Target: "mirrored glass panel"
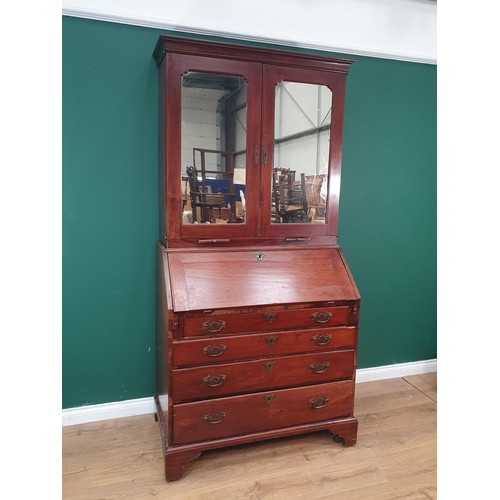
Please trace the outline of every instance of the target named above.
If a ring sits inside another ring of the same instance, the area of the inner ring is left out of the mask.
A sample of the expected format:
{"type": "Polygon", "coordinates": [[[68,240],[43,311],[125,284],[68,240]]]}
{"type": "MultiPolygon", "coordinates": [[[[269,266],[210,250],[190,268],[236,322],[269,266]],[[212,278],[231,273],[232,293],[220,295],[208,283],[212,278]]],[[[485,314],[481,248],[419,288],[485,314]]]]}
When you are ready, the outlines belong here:
{"type": "Polygon", "coordinates": [[[271,223],[325,223],[328,174],[332,96],[331,90],[327,86],[282,81],[276,86],[275,101],[275,117],[271,223]]]}
{"type": "Polygon", "coordinates": [[[210,224],[245,223],[246,148],[247,82],[240,77],[194,72],[189,72],[182,77],[182,182],[183,224],[210,224]]]}

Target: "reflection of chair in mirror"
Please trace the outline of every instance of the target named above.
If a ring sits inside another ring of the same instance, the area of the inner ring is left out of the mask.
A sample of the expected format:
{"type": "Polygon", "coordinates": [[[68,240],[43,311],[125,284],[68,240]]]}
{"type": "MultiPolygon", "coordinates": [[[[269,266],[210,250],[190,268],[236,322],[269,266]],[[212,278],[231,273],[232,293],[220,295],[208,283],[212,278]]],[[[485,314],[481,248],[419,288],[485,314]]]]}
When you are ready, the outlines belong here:
{"type": "Polygon", "coordinates": [[[189,183],[192,214],[192,223],[202,222],[200,223],[211,222],[213,219],[213,210],[215,207],[218,211],[219,219],[221,216],[221,209],[223,205],[224,198],[221,193],[215,194],[207,193],[206,188],[201,187],[198,177],[198,171],[193,166],[188,166],[187,171],[189,183]]]}
{"type": "Polygon", "coordinates": [[[229,205],[229,213],[228,222],[236,222],[236,197],[234,184],[233,153],[224,151],[193,148],[193,166],[187,168],[190,191],[190,197],[192,208],[192,223],[198,222],[203,223],[215,221],[213,210],[217,209],[218,220],[222,218],[222,209],[229,205]],[[217,154],[225,157],[225,171],[211,170],[206,170],[206,161],[205,156],[207,153],[212,154],[217,154]],[[229,184],[229,193],[211,193],[206,179],[210,177],[228,180],[229,184]],[[196,161],[196,153],[200,154],[199,168],[197,168],[196,161]]]}
{"type": "Polygon", "coordinates": [[[273,191],[272,222],[293,223],[303,223],[307,222],[307,215],[308,211],[307,204],[305,175],[301,173],[301,181],[295,182],[295,172],[288,169],[275,168],[273,171],[273,191]]]}
{"type": "Polygon", "coordinates": [[[322,174],[320,175],[311,175],[305,177],[305,184],[308,212],[308,222],[325,222],[326,201],[321,194],[323,189],[326,194],[326,186],[322,185],[326,182],[326,176],[322,174]]]}

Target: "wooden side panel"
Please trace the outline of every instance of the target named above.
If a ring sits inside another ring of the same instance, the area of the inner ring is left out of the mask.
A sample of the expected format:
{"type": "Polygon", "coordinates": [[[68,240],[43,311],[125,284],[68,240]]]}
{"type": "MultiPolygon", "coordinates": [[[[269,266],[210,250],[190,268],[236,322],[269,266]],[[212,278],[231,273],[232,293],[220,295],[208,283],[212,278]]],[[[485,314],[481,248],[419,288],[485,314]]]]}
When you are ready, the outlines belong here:
{"type": "Polygon", "coordinates": [[[171,304],[170,289],[168,277],[168,268],[166,265],[166,255],[163,250],[163,245],[158,242],[156,250],[156,392],[160,395],[167,394],[168,368],[167,358],[168,354],[168,324],[169,308],[171,311],[171,304]]]}
{"type": "Polygon", "coordinates": [[[166,136],[167,132],[166,123],[166,92],[165,88],[166,74],[166,65],[164,60],[159,68],[158,78],[159,76],[159,121],[158,125],[159,133],[159,237],[161,242],[165,242],[167,235],[167,227],[166,204],[167,194],[166,171],[167,158],[166,143],[166,136]]]}
{"type": "Polygon", "coordinates": [[[167,410],[171,404],[170,392],[171,394],[171,375],[170,370],[172,354],[172,334],[171,329],[173,314],[172,300],[169,273],[167,255],[164,246],[158,241],[156,251],[156,385],[155,402],[157,407],[157,411],[162,413],[162,417],[158,417],[165,449],[171,441],[172,421],[172,412],[167,410]]]}

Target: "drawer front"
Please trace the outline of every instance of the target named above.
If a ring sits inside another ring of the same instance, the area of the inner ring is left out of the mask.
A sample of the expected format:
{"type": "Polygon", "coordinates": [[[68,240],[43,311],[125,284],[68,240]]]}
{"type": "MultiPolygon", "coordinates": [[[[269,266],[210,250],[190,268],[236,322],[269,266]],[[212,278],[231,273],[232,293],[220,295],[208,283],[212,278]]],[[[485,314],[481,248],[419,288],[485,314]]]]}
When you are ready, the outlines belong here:
{"type": "Polygon", "coordinates": [[[173,342],[173,350],[172,365],[176,367],[211,364],[248,359],[281,355],[323,351],[341,348],[356,347],[356,327],[337,327],[326,329],[315,329],[287,332],[272,332],[265,334],[251,334],[243,336],[218,336],[213,338],[193,339],[173,342]]]}
{"type": "Polygon", "coordinates": [[[349,416],[352,412],[353,398],[353,381],[342,381],[331,383],[238,396],[190,403],[173,405],[173,444],[182,444],[239,435],[261,431],[349,416]]]}
{"type": "Polygon", "coordinates": [[[236,314],[226,314],[184,318],[184,337],[206,335],[281,330],[293,328],[316,328],[347,324],[349,317],[349,306],[339,306],[313,309],[287,310],[273,312],[269,311],[260,313],[236,314]]]}
{"type": "Polygon", "coordinates": [[[354,367],[354,350],[346,350],[262,359],[254,361],[172,370],[172,396],[174,403],[191,400],[202,399],[282,388],[352,378],[354,367]]]}

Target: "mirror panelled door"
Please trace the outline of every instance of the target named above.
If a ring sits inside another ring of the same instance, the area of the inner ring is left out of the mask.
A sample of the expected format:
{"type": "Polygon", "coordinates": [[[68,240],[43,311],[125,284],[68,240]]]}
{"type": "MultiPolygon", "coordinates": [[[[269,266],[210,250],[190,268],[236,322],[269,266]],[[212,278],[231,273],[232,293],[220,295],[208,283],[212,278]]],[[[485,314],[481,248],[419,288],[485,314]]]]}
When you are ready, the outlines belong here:
{"type": "Polygon", "coordinates": [[[337,236],[345,83],[345,74],[300,68],[168,53],[166,95],[169,105],[166,109],[165,138],[166,185],[180,185],[180,191],[171,190],[166,194],[168,239],[174,243],[181,240],[197,243],[230,240],[251,240],[255,237],[277,239],[296,238],[330,242],[337,236]]]}
{"type": "Polygon", "coordinates": [[[337,206],[340,186],[340,176],[344,88],[343,78],[337,78],[337,74],[277,66],[265,66],[264,71],[262,165],[262,180],[269,185],[269,197],[264,201],[261,217],[262,235],[277,237],[297,237],[337,236],[338,210],[337,206]]]}
{"type": "Polygon", "coordinates": [[[182,76],[181,118],[182,122],[182,162],[183,224],[224,223],[245,223],[246,149],[247,83],[242,77],[191,71],[182,76]]]}
{"type": "Polygon", "coordinates": [[[169,56],[166,85],[170,104],[167,109],[166,124],[168,141],[167,146],[167,183],[177,183],[181,187],[179,200],[167,196],[168,212],[168,233],[173,240],[177,237],[189,240],[244,238],[257,233],[259,205],[260,163],[260,133],[262,68],[260,64],[174,54],[169,56]]]}

